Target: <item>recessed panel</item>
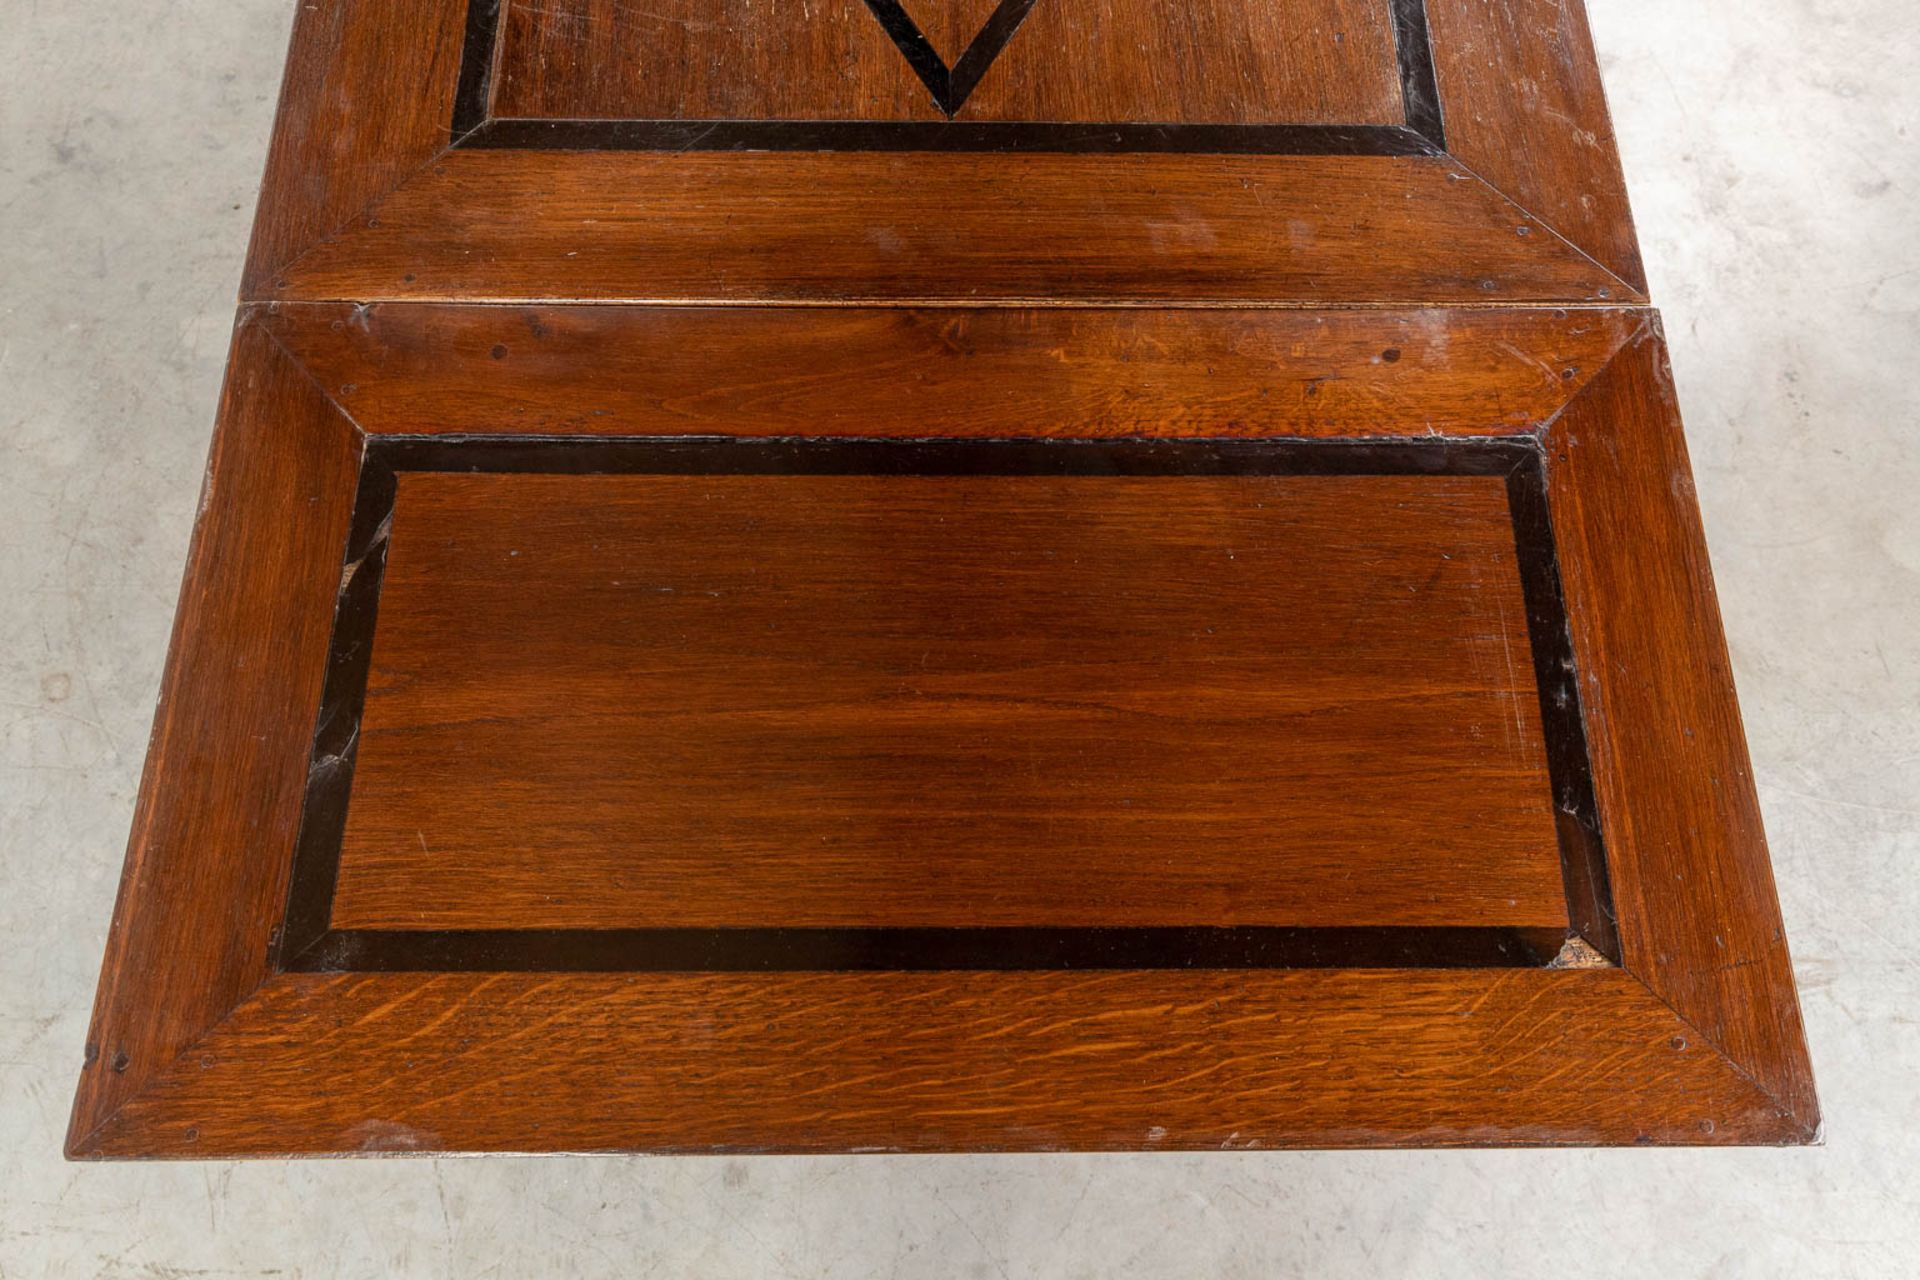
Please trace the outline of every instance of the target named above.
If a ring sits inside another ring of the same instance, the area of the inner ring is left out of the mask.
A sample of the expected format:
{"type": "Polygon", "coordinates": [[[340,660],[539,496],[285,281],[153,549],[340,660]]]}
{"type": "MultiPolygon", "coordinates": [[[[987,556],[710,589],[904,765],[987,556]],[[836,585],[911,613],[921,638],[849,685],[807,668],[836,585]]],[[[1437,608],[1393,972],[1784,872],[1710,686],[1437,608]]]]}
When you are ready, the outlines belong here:
{"type": "Polygon", "coordinates": [[[507,0],[500,37],[493,112],[507,117],[683,119],[940,119],[942,113],[915,71],[861,0],[834,0],[805,4],[776,0],[661,0],[637,6],[605,0],[559,0],[524,3],[507,0]]]}
{"type": "MultiPolygon", "coordinates": [[[[871,928],[1457,927],[1566,929],[1566,895],[1508,482],[1502,474],[464,474],[399,472],[330,923],[344,930],[871,928]]],[[[897,445],[818,450],[812,462],[892,470],[897,445]]],[[[1130,455],[1063,444],[1022,449],[1045,470],[1057,450],[1108,471],[1130,455]]],[[[1002,468],[993,451],[959,449],[943,466],[1002,468]]]]}
{"type": "Polygon", "coordinates": [[[549,119],[899,121],[930,120],[1202,124],[1400,124],[1405,121],[1390,0],[1282,0],[1254,5],[1205,0],[1173,6],[1148,0],[838,0],[803,5],[770,0],[663,0],[639,6],[604,0],[506,0],[500,33],[491,112],[499,117],[549,119]]]}
{"type": "MultiPolygon", "coordinates": [[[[1176,5],[1152,0],[1037,0],[1017,32],[960,108],[957,118],[1039,121],[1248,124],[1402,124],[1405,116],[1389,0],[1280,0],[1251,4],[1233,0],[1198,0],[1176,5]]],[[[903,0],[911,13],[926,12],[958,44],[970,6],[950,0],[903,0]]]]}

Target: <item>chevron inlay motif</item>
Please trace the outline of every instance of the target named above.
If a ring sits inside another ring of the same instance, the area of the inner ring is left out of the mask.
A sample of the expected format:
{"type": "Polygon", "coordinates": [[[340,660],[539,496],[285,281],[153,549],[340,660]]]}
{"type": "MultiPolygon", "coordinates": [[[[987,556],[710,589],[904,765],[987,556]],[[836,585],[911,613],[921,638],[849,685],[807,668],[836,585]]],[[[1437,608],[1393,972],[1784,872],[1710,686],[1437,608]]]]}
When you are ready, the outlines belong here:
{"type": "Polygon", "coordinates": [[[1003,0],[950,68],[899,0],[866,0],[867,4],[945,114],[951,117],[958,111],[1038,0],[1003,0]]]}

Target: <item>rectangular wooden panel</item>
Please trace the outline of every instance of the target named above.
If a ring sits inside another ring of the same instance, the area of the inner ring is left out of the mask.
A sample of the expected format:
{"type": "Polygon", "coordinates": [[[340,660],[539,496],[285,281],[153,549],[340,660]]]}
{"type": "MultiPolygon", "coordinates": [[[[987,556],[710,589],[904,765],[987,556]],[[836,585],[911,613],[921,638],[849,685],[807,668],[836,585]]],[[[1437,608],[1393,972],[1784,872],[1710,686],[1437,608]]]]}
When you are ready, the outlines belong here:
{"type": "Polygon", "coordinates": [[[607,0],[507,0],[499,38],[491,113],[508,118],[719,120],[936,120],[942,118],[1063,122],[1400,124],[1404,116],[1389,0],[1277,0],[1254,6],[1207,0],[1175,7],[1144,0],[901,0],[837,0],[805,5],[772,0],[659,0],[640,6],[607,0]],[[940,92],[945,72],[965,77],[963,89],[940,92]]]}
{"type": "Polygon", "coordinates": [[[1819,1121],[1679,433],[1579,0],[808,0],[303,0],[245,288],[246,304],[69,1141],[75,1155],[610,1148],[795,1150],[1812,1140],[1819,1121]]]}
{"type": "MultiPolygon", "coordinates": [[[[299,307],[248,316],[224,438],[279,440],[291,411],[333,433],[323,502],[273,506],[230,477],[210,498],[232,529],[310,521],[298,573],[252,584],[203,559],[190,590],[298,600],[301,643],[265,671],[271,718],[223,713],[197,731],[236,771],[159,756],[147,793],[243,836],[207,845],[140,829],[70,1143],[75,1154],[620,1147],[814,1150],[1587,1141],[1807,1141],[1817,1125],[1755,827],[1707,803],[1742,766],[1729,692],[1664,635],[1712,631],[1672,420],[1646,315],[1188,315],[299,307]],[[320,689],[299,805],[293,724],[320,689]],[[1693,689],[1686,718],[1652,716],[1646,690],[1693,689]],[[259,786],[279,787],[275,823],[239,827],[259,786]],[[913,410],[936,388],[938,440],[914,434],[913,410]],[[1705,962],[1722,940],[1751,956],[1725,975],[1705,962]],[[326,652],[309,605],[335,598],[326,652]],[[1564,555],[1581,585],[1570,612],[1558,585],[1564,555]],[[1711,727],[1714,756],[1681,748],[1711,727]],[[1615,924],[1614,876],[1633,915],[1615,924]]],[[[175,669],[218,673],[253,651],[224,629],[184,631],[175,669]]]]}
{"type": "Polygon", "coordinates": [[[1564,930],[1567,913],[1507,484],[1501,475],[459,475],[401,472],[332,920],[335,928],[575,928],[780,925],[1531,925],[1564,930]]]}

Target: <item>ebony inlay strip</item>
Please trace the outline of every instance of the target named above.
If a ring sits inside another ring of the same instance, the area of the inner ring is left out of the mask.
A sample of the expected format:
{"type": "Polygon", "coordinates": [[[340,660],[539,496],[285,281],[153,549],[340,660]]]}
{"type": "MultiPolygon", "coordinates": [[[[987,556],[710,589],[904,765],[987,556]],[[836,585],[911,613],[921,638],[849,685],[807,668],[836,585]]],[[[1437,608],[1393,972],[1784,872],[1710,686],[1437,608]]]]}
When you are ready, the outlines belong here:
{"type": "Polygon", "coordinates": [[[1033,7],[1035,0],[1003,0],[968,45],[954,66],[948,66],[898,0],[865,0],[868,7],[948,118],[958,111],[1033,7]]]}
{"type": "Polygon", "coordinates": [[[1032,9],[1036,0],[1003,0],[969,44],[950,71],[947,93],[942,105],[950,117],[958,111],[1032,9]]]}
{"type": "Polygon", "coordinates": [[[1441,154],[1428,138],[1405,126],[1351,125],[1100,124],[948,121],[722,121],[494,119],[459,140],[459,146],[482,149],[632,151],[979,151],[1021,153],[1164,153],[1370,156],[1416,156],[1441,154]]]}
{"type": "Polygon", "coordinates": [[[1538,692],[1550,780],[1554,793],[1560,850],[1570,921],[1575,931],[1615,965],[1621,962],[1619,938],[1591,768],[1575,661],[1551,528],[1543,454],[1532,450],[1509,475],[1508,490],[1538,692]]]}
{"type": "Polygon", "coordinates": [[[1444,155],[1444,126],[1424,0],[1389,0],[1406,118],[1405,125],[1140,123],[979,122],[951,120],[1027,16],[1036,0],[1004,0],[950,69],[897,0],[867,0],[867,5],[949,120],[893,121],[622,120],[489,118],[490,88],[500,41],[500,0],[471,0],[452,129],[453,146],[524,150],[748,151],[941,151],[1406,156],[1444,155]]]}
{"type": "Polygon", "coordinates": [[[369,446],[363,458],[347,545],[320,709],[315,732],[284,921],[273,946],[280,957],[299,956],[328,932],[345,828],[397,487],[392,468],[369,446]]]}
{"type": "Polygon", "coordinates": [[[590,438],[449,436],[377,437],[368,443],[356,503],[277,963],[287,971],[406,970],[494,970],[777,971],[781,970],[1534,967],[1551,961],[1565,935],[1559,931],[1498,928],[818,928],[391,931],[334,930],[329,927],[399,471],[558,474],[1249,476],[1253,475],[1479,475],[1505,477],[1541,704],[1570,922],[1597,951],[1618,963],[1619,947],[1570,640],[1547,507],[1543,453],[1534,438],[1382,440],[909,440],[700,437],[590,438]]]}
{"type": "Polygon", "coordinates": [[[458,145],[469,135],[487,123],[491,97],[491,85],[497,47],[501,13],[499,0],[469,0],[468,21],[464,39],[461,69],[457,85],[451,132],[454,144],[458,145]]]}
{"type": "Polygon", "coordinates": [[[379,436],[370,441],[369,456],[395,471],[551,474],[1231,476],[1276,475],[1462,475],[1507,476],[1540,453],[1531,438],[1344,440],[1282,438],[1261,440],[911,439],[810,438],[445,436],[379,436]]]}
{"type": "Polygon", "coordinates": [[[676,972],[1155,970],[1192,969],[1541,967],[1558,953],[1566,937],[1564,930],[1479,927],[1000,928],[761,928],[572,930],[334,931],[288,965],[299,972],[395,971],[676,972]]]}
{"type": "Polygon", "coordinates": [[[898,0],[865,0],[869,9],[940,107],[949,117],[955,109],[950,103],[951,73],[945,62],[898,0]]]}
{"type": "Polygon", "coordinates": [[[1437,154],[1445,151],[1445,129],[1430,36],[1425,0],[1390,0],[1390,5],[1407,127],[1426,140],[1437,154]]]}

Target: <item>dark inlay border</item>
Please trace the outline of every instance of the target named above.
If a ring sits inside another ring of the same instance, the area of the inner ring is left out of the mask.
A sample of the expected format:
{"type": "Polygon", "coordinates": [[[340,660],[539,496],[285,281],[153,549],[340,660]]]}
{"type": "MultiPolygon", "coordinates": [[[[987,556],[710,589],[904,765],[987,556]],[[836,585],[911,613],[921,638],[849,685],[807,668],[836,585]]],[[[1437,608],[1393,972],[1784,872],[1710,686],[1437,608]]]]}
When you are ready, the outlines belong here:
{"type": "Polygon", "coordinates": [[[1437,150],[1445,151],[1445,131],[1425,0],[1389,0],[1407,129],[1430,141],[1437,150]]]}
{"type": "Polygon", "coordinates": [[[1577,672],[1551,526],[1543,452],[1537,450],[1508,476],[1508,499],[1514,527],[1551,784],[1554,791],[1559,844],[1570,919],[1573,930],[1613,963],[1620,964],[1620,945],[1579,690],[1577,672]]]}
{"type": "Polygon", "coordinates": [[[1424,0],[1388,0],[1406,120],[1404,125],[978,122],[952,120],[1038,0],[1004,0],[950,69],[897,0],[865,0],[868,7],[949,120],[934,121],[600,120],[490,117],[491,88],[499,57],[501,0],[471,0],[451,132],[454,147],[529,150],[753,151],[941,151],[1399,156],[1445,155],[1445,130],[1424,0]]]}
{"type": "Polygon", "coordinates": [[[373,437],[363,458],[282,929],[274,941],[274,961],[282,971],[823,971],[1538,967],[1551,962],[1568,936],[1562,931],[1489,927],[778,928],[386,931],[334,930],[331,917],[399,471],[544,474],[1233,476],[1238,475],[1474,475],[1505,477],[1525,598],[1572,931],[1617,965],[1619,947],[1570,638],[1547,505],[1544,453],[1532,437],[1407,440],[950,440],[496,437],[373,437]]]}
{"type": "Polygon", "coordinates": [[[466,137],[488,123],[492,86],[500,46],[501,0],[470,0],[451,129],[454,145],[460,145],[466,137]]]}
{"type": "Polygon", "coordinates": [[[573,972],[856,972],[1348,968],[1443,968],[1540,967],[1552,961],[1566,941],[1562,930],[1485,927],[1331,928],[1274,927],[888,928],[682,928],[583,930],[331,931],[285,967],[299,972],[492,971],[573,972]]]}

